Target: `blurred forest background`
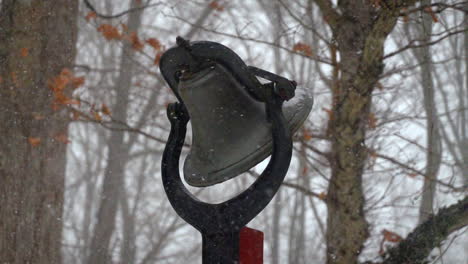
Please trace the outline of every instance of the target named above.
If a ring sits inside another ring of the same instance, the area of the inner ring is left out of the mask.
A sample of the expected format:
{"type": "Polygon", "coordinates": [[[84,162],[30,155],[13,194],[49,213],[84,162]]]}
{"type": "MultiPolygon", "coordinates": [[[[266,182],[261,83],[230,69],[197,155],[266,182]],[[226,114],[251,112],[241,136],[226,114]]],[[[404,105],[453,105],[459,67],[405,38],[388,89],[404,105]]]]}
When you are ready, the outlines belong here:
{"type": "MultiPolygon", "coordinates": [[[[174,45],[176,36],[194,40],[218,41],[236,51],[247,63],[296,80],[299,85],[308,89],[315,99],[314,107],[305,124],[295,136],[293,161],[283,186],[268,207],[249,225],[265,232],[265,263],[278,264],[343,263],[468,263],[468,77],[468,1],[444,0],[248,0],[244,1],[162,0],[55,0],[0,0],[0,263],[109,263],[136,264],[159,263],[201,263],[201,236],[177,216],[166,199],[160,177],[160,160],[170,128],[165,107],[176,99],[160,75],[158,61],[164,50],[174,45]]],[[[190,188],[198,197],[209,202],[223,201],[242,191],[253,182],[263,163],[249,172],[228,182],[204,189],[190,188]]]]}

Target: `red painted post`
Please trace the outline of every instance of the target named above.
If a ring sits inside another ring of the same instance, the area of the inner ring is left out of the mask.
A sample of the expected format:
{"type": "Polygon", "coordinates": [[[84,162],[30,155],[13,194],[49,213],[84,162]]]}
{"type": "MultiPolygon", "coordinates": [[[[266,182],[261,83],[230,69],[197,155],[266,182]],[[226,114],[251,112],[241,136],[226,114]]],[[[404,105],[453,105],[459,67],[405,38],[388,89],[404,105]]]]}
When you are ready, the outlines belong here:
{"type": "Polygon", "coordinates": [[[261,231],[245,227],[240,230],[240,239],[239,244],[240,242],[239,248],[240,252],[239,257],[240,255],[240,264],[263,264],[263,251],[264,235],[261,231]]]}

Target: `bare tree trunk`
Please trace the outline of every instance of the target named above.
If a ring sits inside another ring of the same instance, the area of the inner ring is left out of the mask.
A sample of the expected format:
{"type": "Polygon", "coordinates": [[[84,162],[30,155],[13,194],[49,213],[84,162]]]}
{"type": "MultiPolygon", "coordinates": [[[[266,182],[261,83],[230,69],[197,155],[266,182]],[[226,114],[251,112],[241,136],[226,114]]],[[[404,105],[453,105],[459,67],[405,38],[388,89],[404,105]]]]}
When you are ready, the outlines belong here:
{"type": "MultiPolygon", "coordinates": [[[[280,258],[279,254],[281,249],[280,248],[280,223],[282,207],[281,200],[282,202],[281,188],[276,195],[274,199],[272,226],[271,233],[272,231],[271,242],[271,264],[276,264],[280,263],[280,258]]],[[[273,4],[273,14],[271,22],[274,27],[274,43],[278,44],[278,46],[274,48],[275,67],[275,71],[278,75],[282,73],[281,64],[281,54],[279,48],[278,48],[280,41],[282,25],[281,24],[282,18],[279,4],[276,0],[273,4]]],[[[259,1],[264,7],[265,5],[264,1],[259,1]]]]}
{"type": "MultiPolygon", "coordinates": [[[[436,185],[436,180],[442,157],[441,148],[441,140],[434,94],[435,93],[432,75],[433,67],[431,56],[429,43],[431,38],[432,28],[432,17],[426,12],[421,10],[422,18],[422,24],[418,31],[419,38],[426,45],[419,50],[415,50],[415,54],[421,66],[421,81],[423,92],[423,103],[426,114],[426,120],[427,126],[426,131],[427,143],[426,166],[425,176],[422,194],[421,204],[419,210],[419,223],[423,223],[433,213],[433,202],[435,197],[436,185]]],[[[420,4],[429,6],[432,0],[424,0],[420,4]]]]}
{"type": "MultiPolygon", "coordinates": [[[[61,244],[64,179],[66,158],[66,145],[53,139],[57,135],[67,133],[68,122],[66,110],[52,111],[51,105],[54,98],[51,90],[47,88],[48,81],[57,76],[64,68],[71,67],[74,60],[76,38],[78,1],[67,1],[63,0],[51,1],[36,0],[26,1],[2,0],[0,14],[0,180],[0,263],[61,263],[61,244]]],[[[64,93],[70,97],[71,88],[64,93]]]]}
{"type": "MultiPolygon", "coordinates": [[[[305,256],[305,213],[306,209],[305,206],[305,202],[306,196],[301,192],[296,192],[295,195],[294,215],[294,219],[291,219],[290,245],[289,252],[289,264],[303,264],[307,263],[305,256]]],[[[305,148],[303,143],[300,148],[299,159],[299,164],[298,171],[297,175],[300,177],[298,181],[301,186],[309,186],[307,172],[306,153],[305,148]]]]}
{"type": "Polygon", "coordinates": [[[368,237],[368,225],[365,218],[363,207],[365,202],[362,184],[362,178],[367,157],[367,151],[365,143],[366,133],[372,99],[372,93],[383,69],[383,60],[384,42],[396,23],[399,11],[396,7],[390,6],[383,8],[378,11],[371,5],[366,2],[356,1],[338,1],[340,14],[333,8],[328,1],[316,1],[332,29],[340,57],[339,67],[340,71],[339,82],[332,87],[332,104],[328,128],[328,133],[331,143],[330,161],[331,165],[331,175],[327,198],[328,213],[326,237],[327,241],[327,264],[336,263],[349,264],[356,263],[364,243],[368,237]]]}
{"type": "MultiPolygon", "coordinates": [[[[439,127],[441,135],[447,149],[453,158],[456,165],[460,171],[460,175],[463,182],[464,186],[468,186],[468,97],[468,78],[465,77],[468,70],[467,56],[468,52],[468,31],[464,31],[463,36],[464,40],[459,40],[464,44],[460,50],[458,36],[454,36],[455,40],[450,42],[450,47],[454,55],[455,63],[455,68],[448,66],[445,67],[445,71],[450,77],[454,76],[456,85],[456,94],[458,103],[456,111],[451,114],[446,116],[444,125],[439,127]]],[[[442,97],[444,112],[449,112],[454,106],[453,95],[449,93],[451,87],[441,83],[441,79],[438,75],[434,75],[435,79],[440,82],[436,86],[439,90],[442,97]]],[[[468,14],[465,12],[463,19],[464,28],[468,28],[468,14]]],[[[466,11],[468,8],[468,1],[463,5],[466,11]]]]}
{"type": "MultiPolygon", "coordinates": [[[[464,52],[465,74],[465,84],[464,95],[466,98],[462,101],[466,103],[462,106],[466,108],[461,110],[462,112],[462,131],[465,133],[462,133],[463,138],[462,145],[463,143],[462,150],[462,159],[464,163],[462,167],[462,173],[464,181],[464,185],[468,187],[468,121],[467,119],[468,111],[468,63],[468,31],[464,31],[464,52]]],[[[464,14],[464,22],[465,28],[468,28],[468,14],[466,11],[464,14]]],[[[468,2],[465,2],[464,7],[465,10],[468,10],[468,2]]],[[[459,88],[462,89],[462,87],[459,88]]]]}
{"type": "Polygon", "coordinates": [[[281,203],[282,199],[281,195],[281,191],[278,191],[273,201],[274,205],[273,209],[272,230],[271,229],[272,234],[271,239],[271,264],[278,264],[280,260],[279,258],[280,246],[279,240],[280,238],[279,233],[280,235],[280,218],[282,207],[281,203]]]}
{"type": "Polygon", "coordinates": [[[135,223],[135,215],[131,213],[131,209],[129,206],[128,197],[125,188],[122,187],[120,201],[123,223],[123,238],[121,250],[120,255],[121,263],[131,264],[135,263],[136,252],[136,248],[135,223]]]}
{"type": "Polygon", "coordinates": [[[294,264],[295,259],[294,258],[296,252],[295,251],[296,228],[295,227],[297,226],[299,205],[297,201],[298,200],[299,192],[293,193],[294,197],[294,202],[291,214],[289,215],[289,219],[288,223],[289,227],[288,248],[288,264],[294,264]]]}
{"type": "MultiPolygon", "coordinates": [[[[88,260],[89,264],[100,264],[111,263],[111,258],[109,250],[110,241],[115,228],[116,215],[122,189],[125,188],[124,183],[125,166],[128,160],[129,151],[128,147],[124,143],[124,132],[120,131],[112,131],[108,143],[109,151],[108,153],[107,166],[104,173],[104,177],[99,209],[97,215],[97,221],[95,227],[88,260]]],[[[127,110],[129,102],[129,92],[131,85],[133,70],[132,56],[134,52],[131,43],[125,42],[122,51],[119,76],[116,82],[116,101],[112,112],[114,118],[125,122],[127,119],[127,110]]],[[[129,13],[128,28],[130,32],[136,32],[141,22],[141,11],[138,11],[129,13]]],[[[126,257],[125,263],[132,263],[134,256],[134,243],[127,241],[124,245],[122,256],[126,257]]],[[[138,7],[140,4],[136,1],[131,1],[131,8],[138,7]]],[[[129,226],[124,224],[126,228],[133,228],[133,226],[129,226]]],[[[121,199],[127,199],[126,196],[121,199]]],[[[124,237],[130,238],[128,235],[124,237]]]]}
{"type": "MultiPolygon", "coordinates": [[[[95,201],[95,186],[96,182],[92,179],[88,179],[85,184],[85,198],[83,212],[83,222],[82,226],[83,244],[84,245],[81,252],[81,256],[84,263],[90,251],[90,247],[88,247],[90,240],[91,231],[90,227],[92,222],[92,215],[93,201],[95,201]]],[[[92,173],[90,170],[88,173],[92,173]]]]}

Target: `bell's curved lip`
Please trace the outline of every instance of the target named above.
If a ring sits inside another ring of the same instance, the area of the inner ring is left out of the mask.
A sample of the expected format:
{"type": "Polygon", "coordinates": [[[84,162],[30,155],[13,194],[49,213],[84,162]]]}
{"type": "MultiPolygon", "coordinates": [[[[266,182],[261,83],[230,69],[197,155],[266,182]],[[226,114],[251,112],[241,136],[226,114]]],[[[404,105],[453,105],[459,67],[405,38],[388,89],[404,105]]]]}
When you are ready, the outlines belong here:
{"type": "MultiPolygon", "coordinates": [[[[184,178],[189,185],[196,187],[205,187],[221,183],[237,176],[247,171],[271,155],[272,149],[272,138],[261,146],[257,148],[252,152],[247,154],[241,159],[236,162],[224,167],[213,170],[207,174],[198,172],[196,168],[193,168],[191,161],[194,157],[189,153],[186,158],[184,165],[184,178]]],[[[303,89],[297,88],[295,97],[283,105],[283,112],[293,135],[300,128],[307,118],[312,108],[313,102],[313,98],[303,89]]]]}

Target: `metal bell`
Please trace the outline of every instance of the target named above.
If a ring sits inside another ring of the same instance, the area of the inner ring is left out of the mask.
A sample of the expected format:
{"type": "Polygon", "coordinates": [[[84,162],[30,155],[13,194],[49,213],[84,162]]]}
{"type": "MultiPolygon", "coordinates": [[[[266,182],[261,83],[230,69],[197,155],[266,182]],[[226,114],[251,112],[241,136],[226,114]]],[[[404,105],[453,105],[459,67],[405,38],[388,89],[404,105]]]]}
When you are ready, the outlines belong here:
{"type": "MultiPolygon", "coordinates": [[[[187,183],[193,186],[203,187],[226,181],[244,172],[253,167],[272,153],[271,127],[267,120],[264,103],[261,102],[261,85],[249,69],[237,55],[226,47],[218,43],[206,42],[182,43],[177,47],[170,49],[162,56],[160,66],[163,75],[180,101],[184,103],[191,118],[192,130],[192,146],[184,164],[184,176],[187,183]]],[[[294,98],[284,103],[283,112],[292,132],[297,131],[307,117],[311,109],[313,101],[306,93],[298,89],[294,98]]]]}

